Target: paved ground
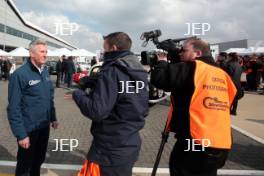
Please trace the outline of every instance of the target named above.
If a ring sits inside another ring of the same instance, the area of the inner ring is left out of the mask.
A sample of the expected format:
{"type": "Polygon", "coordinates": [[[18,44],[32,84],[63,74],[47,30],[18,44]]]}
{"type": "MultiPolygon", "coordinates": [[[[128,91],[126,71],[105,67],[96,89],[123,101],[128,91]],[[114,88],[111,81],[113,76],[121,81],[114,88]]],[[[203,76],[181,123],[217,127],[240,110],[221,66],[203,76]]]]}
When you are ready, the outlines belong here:
{"type": "MultiPolygon", "coordinates": [[[[72,100],[68,100],[64,99],[64,95],[68,90],[62,88],[56,89],[55,102],[58,119],[60,123],[60,128],[57,130],[52,130],[51,133],[47,155],[46,163],[53,164],[74,164],[78,165],[82,164],[85,155],[89,148],[91,140],[91,136],[89,132],[90,124],[90,120],[86,119],[79,111],[72,100]],[[77,139],[79,143],[78,147],[71,152],[62,151],[60,152],[51,151],[55,149],[55,139],[77,139]]],[[[233,135],[234,145],[224,169],[247,170],[264,170],[264,144],[257,142],[235,130],[233,130],[233,135]]],[[[135,165],[137,167],[152,167],[157,153],[160,141],[161,135],[160,135],[165,123],[168,109],[166,101],[165,103],[159,104],[151,108],[150,113],[146,120],[145,128],[141,132],[142,142],[143,140],[140,156],[135,165]]],[[[264,109],[263,111],[264,96],[255,94],[246,94],[244,98],[239,102],[238,116],[232,117],[232,124],[247,131],[263,140],[264,138],[264,109]]],[[[17,148],[15,139],[11,133],[6,117],[7,93],[7,82],[0,81],[0,92],[1,90],[0,102],[0,161],[15,161],[16,152],[17,148]]],[[[160,168],[167,168],[169,155],[174,142],[175,141],[172,135],[171,135],[168,142],[165,147],[160,164],[160,168]]],[[[71,171],[51,170],[43,169],[43,174],[48,175],[74,175],[75,171],[71,171]]],[[[2,176],[1,173],[13,173],[13,167],[0,166],[0,176],[2,176]]],[[[134,174],[139,176],[141,174],[134,174]]]]}

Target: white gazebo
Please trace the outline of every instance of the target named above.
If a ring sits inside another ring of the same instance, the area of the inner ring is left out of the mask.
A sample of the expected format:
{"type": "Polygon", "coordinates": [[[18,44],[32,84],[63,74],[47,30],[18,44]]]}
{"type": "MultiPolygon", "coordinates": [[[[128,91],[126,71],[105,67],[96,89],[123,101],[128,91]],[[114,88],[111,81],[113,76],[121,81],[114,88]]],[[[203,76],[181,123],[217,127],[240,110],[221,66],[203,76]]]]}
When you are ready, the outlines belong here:
{"type": "Polygon", "coordinates": [[[264,47],[257,47],[255,50],[255,52],[259,54],[263,54],[264,52],[264,47]]]}
{"type": "Polygon", "coordinates": [[[254,48],[252,47],[248,48],[231,48],[225,51],[227,53],[229,53],[234,52],[240,55],[245,55],[254,53],[254,48]]]}
{"type": "Polygon", "coordinates": [[[12,56],[15,57],[29,57],[29,51],[26,49],[22,47],[19,47],[15,49],[8,53],[12,56]]]}
{"type": "Polygon", "coordinates": [[[7,52],[4,52],[6,51],[0,49],[0,56],[9,56],[11,55],[7,52]]]}
{"type": "Polygon", "coordinates": [[[230,53],[234,52],[239,53],[243,52],[244,53],[246,49],[244,48],[230,48],[224,52],[229,53],[230,53]]]}
{"type": "Polygon", "coordinates": [[[62,57],[61,56],[63,55],[68,56],[72,56],[72,52],[66,48],[59,48],[61,49],[57,49],[53,51],[53,55],[56,56],[62,57]]]}
{"type": "Polygon", "coordinates": [[[96,54],[91,52],[84,49],[77,49],[72,51],[72,56],[83,57],[91,57],[96,56],[96,54]]]}
{"type": "Polygon", "coordinates": [[[60,56],[62,55],[58,55],[54,50],[49,50],[48,48],[48,51],[47,56],[54,57],[60,56]]]}

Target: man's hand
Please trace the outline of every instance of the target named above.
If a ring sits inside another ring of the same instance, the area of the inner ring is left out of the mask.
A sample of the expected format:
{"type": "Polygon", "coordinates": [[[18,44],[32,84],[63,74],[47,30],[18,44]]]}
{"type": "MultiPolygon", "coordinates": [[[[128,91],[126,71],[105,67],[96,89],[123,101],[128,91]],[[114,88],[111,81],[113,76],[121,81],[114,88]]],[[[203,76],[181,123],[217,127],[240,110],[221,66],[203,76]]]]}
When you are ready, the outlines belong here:
{"type": "Polygon", "coordinates": [[[57,129],[59,125],[59,124],[57,121],[53,121],[51,124],[51,125],[53,129],[57,129]]]}
{"type": "Polygon", "coordinates": [[[30,146],[30,141],[29,137],[27,137],[23,139],[18,141],[19,146],[23,147],[21,148],[28,149],[30,146]]]}

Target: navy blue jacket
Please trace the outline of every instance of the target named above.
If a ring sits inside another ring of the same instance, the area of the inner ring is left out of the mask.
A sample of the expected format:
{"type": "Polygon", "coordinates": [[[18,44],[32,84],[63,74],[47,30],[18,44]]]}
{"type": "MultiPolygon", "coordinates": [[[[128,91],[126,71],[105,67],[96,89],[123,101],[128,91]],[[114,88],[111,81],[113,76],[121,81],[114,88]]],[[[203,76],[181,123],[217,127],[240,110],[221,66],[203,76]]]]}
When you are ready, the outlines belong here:
{"type": "Polygon", "coordinates": [[[40,129],[49,126],[51,122],[56,120],[54,104],[53,100],[54,96],[54,91],[47,68],[45,67],[41,74],[37,68],[28,60],[25,64],[18,68],[11,76],[9,81],[8,90],[8,99],[9,103],[7,109],[8,118],[13,134],[19,139],[17,140],[23,139],[28,136],[28,133],[37,129],[40,129]]]}
{"type": "Polygon", "coordinates": [[[110,166],[121,165],[125,163],[132,163],[137,160],[141,144],[139,130],[142,129],[145,123],[145,117],[148,113],[148,88],[147,73],[143,68],[136,56],[126,50],[125,52],[112,52],[105,55],[104,62],[94,91],[88,95],[84,92],[80,90],[74,92],[73,97],[75,101],[82,113],[84,115],[92,120],[91,132],[94,138],[89,152],[87,156],[88,160],[93,161],[105,166],[110,166]],[[123,93],[123,81],[130,81],[127,91],[123,93]],[[137,92],[135,88],[136,82],[132,81],[143,81],[138,84],[141,89],[144,82],[144,87],[137,92]]]}

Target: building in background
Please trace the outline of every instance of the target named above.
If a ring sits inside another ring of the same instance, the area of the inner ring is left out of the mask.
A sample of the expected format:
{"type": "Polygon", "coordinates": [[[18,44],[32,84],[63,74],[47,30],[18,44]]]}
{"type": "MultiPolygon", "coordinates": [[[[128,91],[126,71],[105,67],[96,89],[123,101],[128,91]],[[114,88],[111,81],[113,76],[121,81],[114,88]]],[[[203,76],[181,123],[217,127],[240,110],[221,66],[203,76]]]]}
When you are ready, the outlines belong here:
{"type": "Polygon", "coordinates": [[[218,46],[218,48],[219,52],[223,52],[231,48],[242,48],[259,47],[264,47],[264,41],[262,40],[256,40],[242,39],[244,40],[240,40],[224,42],[212,44],[210,45],[218,46]]]}
{"type": "Polygon", "coordinates": [[[18,47],[21,47],[28,48],[29,43],[37,38],[41,38],[47,41],[49,50],[50,49],[62,48],[66,48],[70,50],[75,49],[76,49],[76,47],[65,41],[56,36],[55,36],[44,30],[25,20],[22,16],[18,9],[16,7],[12,0],[0,0],[0,49],[4,50],[9,52],[10,51],[18,47]]]}

